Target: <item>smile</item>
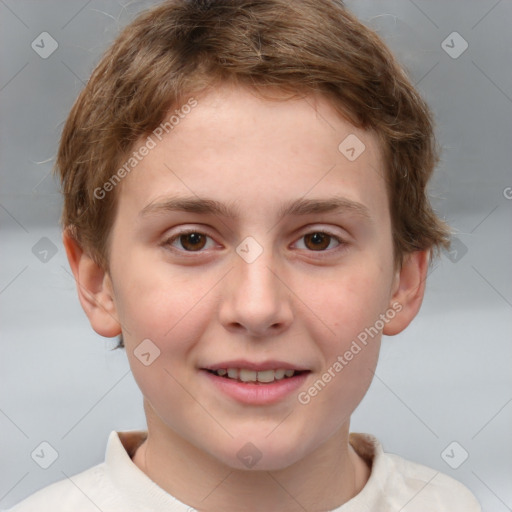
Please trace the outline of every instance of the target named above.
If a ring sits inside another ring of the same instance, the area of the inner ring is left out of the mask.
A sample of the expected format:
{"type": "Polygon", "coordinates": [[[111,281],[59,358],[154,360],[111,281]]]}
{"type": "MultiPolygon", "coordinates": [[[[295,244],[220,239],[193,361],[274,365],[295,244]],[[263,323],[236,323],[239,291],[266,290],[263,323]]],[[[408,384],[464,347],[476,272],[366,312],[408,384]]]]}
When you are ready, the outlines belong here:
{"type": "Polygon", "coordinates": [[[252,383],[256,382],[266,384],[292,377],[303,372],[299,370],[285,369],[270,369],[259,371],[241,368],[228,368],[226,369],[223,368],[215,370],[206,370],[215,375],[229,379],[235,380],[239,382],[252,383]]]}
{"type": "Polygon", "coordinates": [[[294,396],[305,383],[306,379],[312,374],[311,370],[298,367],[292,364],[281,361],[268,361],[264,363],[253,363],[243,360],[218,363],[207,367],[200,368],[200,375],[206,378],[209,387],[213,386],[216,396],[224,396],[230,400],[249,405],[270,405],[294,396]]]}

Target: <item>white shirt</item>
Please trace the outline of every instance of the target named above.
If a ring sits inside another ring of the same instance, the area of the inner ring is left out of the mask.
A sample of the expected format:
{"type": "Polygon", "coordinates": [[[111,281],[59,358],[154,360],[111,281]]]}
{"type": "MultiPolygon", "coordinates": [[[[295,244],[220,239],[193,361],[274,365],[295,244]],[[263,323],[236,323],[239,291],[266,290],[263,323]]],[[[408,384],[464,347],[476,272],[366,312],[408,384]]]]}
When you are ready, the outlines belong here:
{"type": "MultiPolygon", "coordinates": [[[[134,430],[122,432],[112,431],[108,439],[105,461],[70,478],[59,481],[38,491],[6,512],[106,512],[193,512],[193,508],[181,502],[162,489],[134,464],[131,457],[146,438],[147,432],[134,430]]],[[[332,512],[481,512],[481,508],[476,499],[465,486],[448,476],[428,467],[408,461],[394,454],[384,453],[380,442],[373,436],[367,434],[351,433],[350,443],[358,454],[371,464],[371,476],[362,491],[352,499],[332,512]]]]}

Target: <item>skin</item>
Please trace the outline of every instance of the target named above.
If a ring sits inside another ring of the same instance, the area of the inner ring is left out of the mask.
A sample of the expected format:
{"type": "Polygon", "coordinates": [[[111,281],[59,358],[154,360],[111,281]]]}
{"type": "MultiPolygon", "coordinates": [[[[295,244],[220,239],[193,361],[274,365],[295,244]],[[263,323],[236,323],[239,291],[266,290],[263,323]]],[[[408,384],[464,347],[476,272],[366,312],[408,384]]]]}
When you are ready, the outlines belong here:
{"type": "Polygon", "coordinates": [[[198,368],[235,357],[255,361],[279,359],[311,370],[300,392],[308,389],[347,350],[360,332],[369,327],[396,302],[402,310],[384,325],[383,333],[390,336],[401,332],[417,314],[423,298],[429,251],[408,254],[401,269],[394,268],[391,224],[383,173],[383,162],[375,134],[357,129],[338,115],[326,99],[314,95],[285,101],[263,99],[248,89],[225,85],[196,96],[198,104],[137,166],[118,186],[119,205],[110,240],[109,272],[101,268],[64,232],[64,241],[82,305],[95,331],[110,338],[122,332],[131,369],[143,394],[149,437],[136,453],[133,462],[162,488],[195,509],[210,511],[327,510],[340,506],[358,493],[367,482],[371,470],[348,443],[350,416],[368,390],[377,363],[381,333],[373,338],[306,406],[300,403],[295,392],[276,404],[255,406],[240,403],[215,390],[198,368]],[[238,217],[171,211],[141,215],[142,209],[176,195],[214,199],[227,204],[234,201],[240,212],[238,217]],[[322,199],[340,195],[367,207],[369,219],[349,211],[278,217],[278,211],[286,202],[301,198],[322,199]],[[367,147],[355,161],[349,161],[337,147],[350,134],[355,134],[367,147]],[[160,356],[146,367],[133,354],[137,346],[148,337],[160,349],[160,356]],[[264,249],[261,255],[249,264],[234,250],[249,235],[264,249]],[[248,441],[255,445],[262,456],[256,466],[247,470],[236,454],[248,441]],[[185,237],[167,240],[186,227],[209,236],[200,244],[185,237]],[[305,235],[327,231],[343,241],[327,237],[319,248],[305,235]]]}

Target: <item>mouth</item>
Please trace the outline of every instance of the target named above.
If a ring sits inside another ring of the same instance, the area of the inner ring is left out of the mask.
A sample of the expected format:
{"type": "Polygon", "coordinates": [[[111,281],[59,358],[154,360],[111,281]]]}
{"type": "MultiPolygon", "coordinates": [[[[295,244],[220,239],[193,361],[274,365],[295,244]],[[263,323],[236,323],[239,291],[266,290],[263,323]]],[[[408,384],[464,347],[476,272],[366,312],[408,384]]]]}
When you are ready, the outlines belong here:
{"type": "Polygon", "coordinates": [[[216,376],[226,379],[248,384],[270,384],[275,382],[293,378],[302,374],[309,373],[309,370],[298,370],[286,368],[269,369],[261,370],[256,370],[244,368],[236,368],[231,367],[227,368],[209,369],[204,368],[204,370],[216,376]]]}
{"type": "Polygon", "coordinates": [[[215,390],[216,397],[222,396],[234,401],[248,405],[260,406],[276,404],[282,400],[291,399],[306,382],[312,371],[307,367],[277,359],[256,362],[245,359],[237,359],[226,361],[220,361],[208,366],[199,367],[200,373],[206,378],[203,382],[211,389],[215,390]]]}

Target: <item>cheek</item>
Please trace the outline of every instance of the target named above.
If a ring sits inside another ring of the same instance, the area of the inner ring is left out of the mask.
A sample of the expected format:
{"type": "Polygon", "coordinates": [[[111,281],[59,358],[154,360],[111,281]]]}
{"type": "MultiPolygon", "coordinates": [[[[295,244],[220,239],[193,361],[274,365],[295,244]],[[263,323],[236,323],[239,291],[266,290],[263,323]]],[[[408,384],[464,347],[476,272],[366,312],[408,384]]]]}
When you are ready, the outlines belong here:
{"type": "Polygon", "coordinates": [[[317,286],[312,283],[307,284],[307,303],[316,314],[317,322],[319,326],[317,333],[326,345],[326,351],[331,356],[345,350],[360,333],[374,325],[388,305],[389,293],[388,284],[389,278],[379,263],[366,258],[357,264],[350,265],[332,272],[330,276],[324,274],[318,278],[317,286]]]}
{"type": "Polygon", "coordinates": [[[216,272],[199,272],[186,267],[176,268],[161,261],[151,261],[148,256],[138,256],[134,250],[129,260],[119,261],[116,270],[116,305],[122,326],[126,350],[134,376],[144,395],[153,398],[158,397],[165,388],[168,401],[161,405],[165,408],[169,403],[186,402],[190,397],[183,393],[183,385],[186,389],[190,384],[187,380],[194,376],[185,370],[195,363],[194,358],[195,350],[212,320],[216,299],[216,292],[221,276],[216,272]],[[148,358],[152,362],[145,367],[148,358]]]}
{"type": "Polygon", "coordinates": [[[301,434],[303,438],[314,437],[320,444],[333,434],[344,424],[349,421],[354,411],[364,397],[372,381],[378,358],[380,346],[380,335],[376,335],[372,340],[363,343],[356,338],[349,337],[340,340],[329,349],[325,365],[309,383],[308,387],[302,389],[297,398],[303,413],[309,418],[318,418],[320,421],[309,421],[301,434]]]}
{"type": "Polygon", "coordinates": [[[116,301],[119,317],[122,323],[126,350],[134,378],[144,396],[148,398],[160,415],[171,420],[176,414],[176,404],[180,404],[181,415],[184,419],[190,414],[193,420],[197,405],[186,391],[191,388],[191,380],[195,376],[186,370],[194,361],[194,350],[211,320],[215,296],[215,285],[220,280],[218,276],[205,273],[199,276],[186,269],[171,269],[169,265],[155,264],[138,265],[135,257],[132,262],[126,261],[119,265],[117,274],[116,301]]]}
{"type": "Polygon", "coordinates": [[[193,271],[186,267],[179,268],[166,264],[160,260],[152,262],[150,258],[144,255],[132,254],[131,261],[125,260],[119,263],[117,270],[116,305],[120,319],[127,332],[128,337],[134,340],[148,338],[158,340],[163,349],[170,340],[184,342],[201,328],[201,322],[208,320],[208,315],[204,313],[211,299],[209,292],[213,290],[217,281],[214,275],[205,272],[199,275],[197,269],[193,271]]]}

